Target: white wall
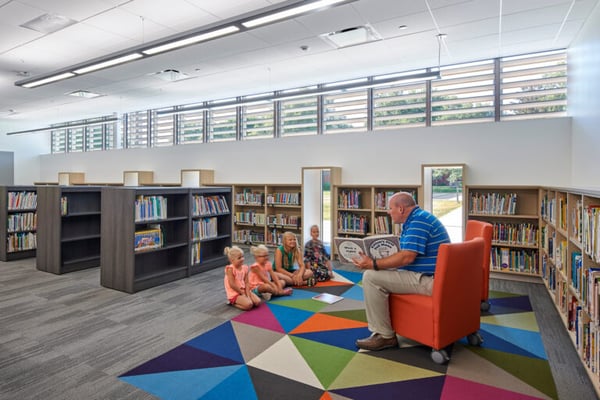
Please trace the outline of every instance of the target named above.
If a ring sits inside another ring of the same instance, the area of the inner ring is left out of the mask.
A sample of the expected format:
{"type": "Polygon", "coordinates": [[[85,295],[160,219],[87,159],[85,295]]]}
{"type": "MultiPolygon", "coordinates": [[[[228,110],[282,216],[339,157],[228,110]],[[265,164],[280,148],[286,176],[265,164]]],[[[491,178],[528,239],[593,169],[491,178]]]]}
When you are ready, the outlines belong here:
{"type": "Polygon", "coordinates": [[[421,164],[434,164],[463,163],[467,165],[467,184],[488,185],[569,185],[571,160],[570,155],[570,117],[496,123],[485,123],[426,128],[414,128],[380,132],[296,137],[238,142],[227,142],[148,149],[134,149],[40,156],[39,181],[56,181],[59,171],[85,172],[87,182],[122,182],[122,171],[127,170],[154,170],[155,182],[179,182],[180,169],[214,169],[216,183],[301,183],[301,168],[311,166],[342,166],[342,183],[347,184],[421,184],[421,164]]]}
{"type": "Polygon", "coordinates": [[[14,185],[30,185],[39,180],[40,168],[40,159],[39,155],[49,153],[51,150],[49,133],[15,135],[7,136],[4,132],[17,131],[25,128],[14,123],[0,122],[0,150],[14,152],[14,185]]]}
{"type": "Polygon", "coordinates": [[[600,66],[600,6],[598,4],[576,41],[568,50],[569,79],[568,84],[568,92],[569,114],[573,116],[572,137],[572,185],[578,187],[591,187],[600,188],[600,181],[598,174],[600,167],[600,111],[600,66]]]}

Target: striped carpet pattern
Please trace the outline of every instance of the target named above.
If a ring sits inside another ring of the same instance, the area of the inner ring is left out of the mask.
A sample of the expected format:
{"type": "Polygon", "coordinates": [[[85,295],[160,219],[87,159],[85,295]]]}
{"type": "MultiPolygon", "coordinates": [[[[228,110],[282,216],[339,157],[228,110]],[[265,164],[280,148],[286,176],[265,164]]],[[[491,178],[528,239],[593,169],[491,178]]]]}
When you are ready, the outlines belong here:
{"type": "Polygon", "coordinates": [[[360,272],[336,271],[335,279],[310,288],[296,288],[292,296],[274,298],[253,310],[241,313],[232,319],[121,375],[119,379],[163,399],[189,400],[258,399],[297,399],[340,400],[395,399],[400,398],[425,400],[516,399],[557,399],[557,393],[533,311],[527,296],[496,292],[490,292],[491,309],[482,315],[480,332],[484,340],[481,347],[469,346],[464,339],[454,344],[450,350],[451,360],[447,365],[437,365],[430,359],[430,349],[423,346],[388,349],[376,352],[360,351],[355,347],[355,339],[368,336],[360,272]],[[312,295],[323,292],[344,296],[343,300],[331,305],[313,300],[312,295]]]}

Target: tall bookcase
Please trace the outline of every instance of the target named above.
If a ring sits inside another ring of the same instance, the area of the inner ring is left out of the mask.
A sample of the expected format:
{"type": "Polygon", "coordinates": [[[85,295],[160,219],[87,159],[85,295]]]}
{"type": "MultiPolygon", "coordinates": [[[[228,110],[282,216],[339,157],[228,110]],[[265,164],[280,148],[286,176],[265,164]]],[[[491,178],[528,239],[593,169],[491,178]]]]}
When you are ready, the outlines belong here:
{"type": "Polygon", "coordinates": [[[36,187],[30,186],[0,186],[0,261],[10,261],[24,258],[35,257],[37,244],[37,235],[36,231],[37,221],[37,194],[36,187]]]}
{"type": "Polygon", "coordinates": [[[100,266],[100,224],[101,186],[37,186],[38,204],[38,227],[37,232],[38,242],[36,264],[38,270],[59,274],[100,266]]]}
{"type": "Polygon", "coordinates": [[[540,237],[539,223],[540,219],[539,210],[539,188],[527,186],[467,186],[465,190],[465,198],[467,202],[467,219],[486,221],[494,225],[491,256],[491,271],[502,273],[521,274],[532,276],[540,276],[540,259],[539,255],[540,237]]]}
{"type": "Polygon", "coordinates": [[[301,217],[302,213],[301,190],[301,185],[289,184],[262,185],[256,184],[252,185],[232,185],[234,200],[233,242],[241,244],[265,244],[271,246],[275,246],[281,243],[281,235],[286,231],[293,231],[300,241],[302,237],[302,228],[301,217]]]}
{"type": "Polygon", "coordinates": [[[147,187],[105,187],[102,191],[102,234],[103,238],[101,252],[101,284],[106,287],[130,293],[142,290],[186,277],[199,272],[225,264],[226,260],[222,254],[225,246],[230,243],[230,232],[231,228],[229,206],[211,210],[207,197],[211,197],[218,202],[230,200],[231,189],[214,187],[191,189],[187,188],[147,187]],[[145,241],[146,234],[152,234],[149,241],[145,241]],[[202,206],[209,207],[203,213],[202,206]],[[204,195],[206,202],[200,199],[204,195]],[[194,227],[198,228],[196,236],[194,227]]]}
{"type": "Polygon", "coordinates": [[[593,382],[597,392],[600,392],[600,349],[598,345],[600,338],[599,330],[600,316],[600,242],[597,238],[600,233],[600,191],[591,191],[557,188],[541,188],[540,193],[541,227],[541,275],[554,301],[573,342],[593,382]]]}
{"type": "MultiPolygon", "coordinates": [[[[403,191],[411,193],[419,204],[418,194],[420,186],[380,185],[335,185],[334,189],[335,219],[333,225],[334,237],[363,237],[368,235],[391,234],[401,235],[401,225],[393,224],[387,212],[387,205],[389,197],[396,192],[403,191]]],[[[336,248],[332,252],[336,254],[336,248]]]]}

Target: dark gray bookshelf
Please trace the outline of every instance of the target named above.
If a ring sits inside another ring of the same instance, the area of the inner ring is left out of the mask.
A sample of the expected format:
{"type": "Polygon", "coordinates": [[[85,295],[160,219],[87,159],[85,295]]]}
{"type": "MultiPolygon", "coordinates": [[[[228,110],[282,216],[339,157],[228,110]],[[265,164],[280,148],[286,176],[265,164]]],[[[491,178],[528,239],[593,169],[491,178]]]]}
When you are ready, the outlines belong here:
{"type": "Polygon", "coordinates": [[[101,186],[37,186],[38,202],[38,244],[36,264],[38,270],[58,274],[62,274],[99,266],[100,261],[101,223],[100,211],[101,197],[101,186]]]}
{"type": "Polygon", "coordinates": [[[201,240],[202,256],[199,263],[191,265],[192,223],[193,218],[191,201],[192,195],[224,195],[230,201],[232,191],[228,188],[208,187],[204,188],[133,187],[105,187],[102,192],[102,231],[101,266],[101,286],[131,293],[187,277],[194,273],[224,265],[225,260],[221,255],[225,246],[230,244],[231,226],[231,215],[223,212],[218,215],[220,234],[215,238],[201,240]],[[136,199],[141,197],[162,196],[166,201],[167,215],[141,220],[136,218],[136,199]],[[159,226],[162,233],[162,242],[159,248],[148,248],[136,251],[135,244],[136,233],[151,229],[159,226]]]}
{"type": "Polygon", "coordinates": [[[9,220],[16,220],[26,217],[35,217],[37,210],[37,206],[21,205],[16,206],[9,204],[9,197],[11,193],[18,194],[31,194],[35,195],[37,191],[35,186],[0,186],[0,261],[10,261],[19,259],[36,257],[36,249],[37,235],[35,226],[13,229],[9,229],[9,220]],[[33,244],[26,246],[25,244],[13,246],[9,246],[9,241],[14,244],[14,238],[21,236],[33,236],[33,244]]]}

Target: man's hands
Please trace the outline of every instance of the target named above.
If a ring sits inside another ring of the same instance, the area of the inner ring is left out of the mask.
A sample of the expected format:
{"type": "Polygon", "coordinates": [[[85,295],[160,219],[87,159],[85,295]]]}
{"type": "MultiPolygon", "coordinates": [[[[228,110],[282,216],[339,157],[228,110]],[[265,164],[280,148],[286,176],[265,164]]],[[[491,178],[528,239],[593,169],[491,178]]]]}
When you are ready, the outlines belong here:
{"type": "Polygon", "coordinates": [[[372,259],[362,252],[361,253],[360,251],[358,256],[353,258],[352,261],[355,266],[361,269],[373,269],[373,263],[372,259]]]}

